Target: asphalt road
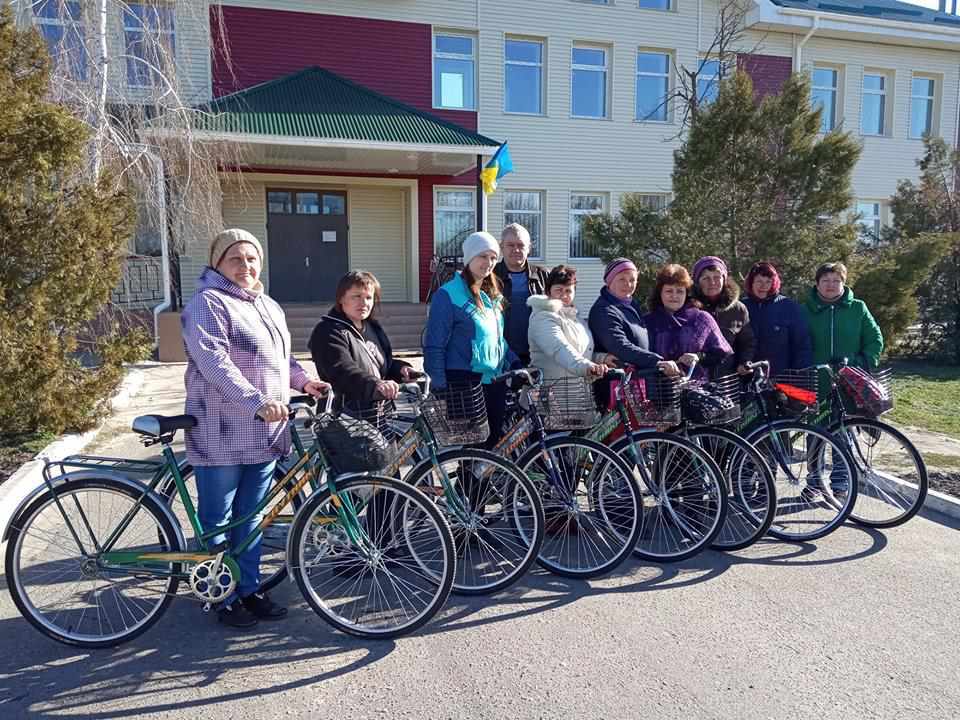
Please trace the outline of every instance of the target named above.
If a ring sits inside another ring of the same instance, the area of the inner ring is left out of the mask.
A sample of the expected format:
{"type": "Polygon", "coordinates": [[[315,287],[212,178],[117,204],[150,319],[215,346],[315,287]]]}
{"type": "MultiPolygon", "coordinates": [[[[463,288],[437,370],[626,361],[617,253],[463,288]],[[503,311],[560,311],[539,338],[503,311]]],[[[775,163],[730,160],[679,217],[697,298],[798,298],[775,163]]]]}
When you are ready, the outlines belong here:
{"type": "MultiPolygon", "coordinates": [[[[573,582],[537,571],[495,598],[451,598],[445,610],[419,633],[391,642],[361,642],[332,630],[300,600],[295,585],[286,585],[273,596],[291,606],[290,618],[243,632],[224,629],[190,600],[178,599],[155,627],[132,643],[110,650],[87,652],[48,641],[19,617],[0,578],[0,718],[277,718],[575,718],[960,718],[960,652],[956,620],[960,582],[960,523],[929,515],[886,533],[846,526],[826,538],[807,544],[762,543],[734,554],[708,553],[676,565],[652,566],[629,561],[615,576],[592,582],[573,582]]],[[[105,453],[145,453],[124,429],[135,412],[176,413],[181,406],[180,368],[155,373],[132,409],[110,421],[93,449],[105,453]]]]}

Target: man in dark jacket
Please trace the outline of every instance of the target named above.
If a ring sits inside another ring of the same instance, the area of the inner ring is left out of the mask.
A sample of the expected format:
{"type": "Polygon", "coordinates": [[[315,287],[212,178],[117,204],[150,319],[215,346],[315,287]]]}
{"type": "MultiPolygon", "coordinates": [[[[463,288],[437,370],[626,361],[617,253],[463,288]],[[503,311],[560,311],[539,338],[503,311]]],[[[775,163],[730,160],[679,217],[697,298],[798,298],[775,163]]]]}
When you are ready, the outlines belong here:
{"type": "Polygon", "coordinates": [[[531,245],[530,235],[524,227],[517,223],[512,223],[504,228],[501,234],[501,250],[503,258],[495,267],[494,272],[503,286],[503,294],[506,300],[506,307],[504,315],[504,333],[508,346],[519,358],[524,366],[528,366],[530,362],[528,339],[528,327],[531,310],[527,304],[527,297],[545,294],[545,290],[548,273],[546,269],[528,262],[531,245]]]}

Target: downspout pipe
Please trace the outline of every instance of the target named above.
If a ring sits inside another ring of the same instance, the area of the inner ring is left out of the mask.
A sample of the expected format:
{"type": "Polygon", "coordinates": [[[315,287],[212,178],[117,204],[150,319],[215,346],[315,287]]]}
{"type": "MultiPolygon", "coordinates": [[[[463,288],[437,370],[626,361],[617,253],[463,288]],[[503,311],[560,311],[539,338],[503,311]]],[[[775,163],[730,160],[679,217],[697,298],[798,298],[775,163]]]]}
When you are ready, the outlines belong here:
{"type": "Polygon", "coordinates": [[[814,14],[812,18],[810,28],[794,49],[793,68],[794,72],[801,72],[802,62],[802,50],[806,43],[818,29],[820,24],[820,14],[814,14]]]}

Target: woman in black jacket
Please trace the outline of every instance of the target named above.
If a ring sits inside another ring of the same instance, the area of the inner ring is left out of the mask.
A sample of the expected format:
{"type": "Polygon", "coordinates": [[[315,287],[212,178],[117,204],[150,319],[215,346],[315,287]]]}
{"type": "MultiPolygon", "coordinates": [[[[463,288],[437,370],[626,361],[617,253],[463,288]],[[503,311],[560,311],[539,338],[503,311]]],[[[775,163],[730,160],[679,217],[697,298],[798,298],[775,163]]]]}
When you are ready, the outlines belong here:
{"type": "Polygon", "coordinates": [[[324,316],[314,329],[308,345],[319,376],[332,385],[336,398],[336,408],[360,411],[370,408],[378,401],[395,399],[399,389],[398,382],[408,382],[413,371],[409,364],[393,358],[390,341],[381,325],[373,317],[380,303],[381,293],[380,285],[374,274],[364,271],[351,271],[341,278],[336,289],[336,300],[328,315],[324,316]]]}

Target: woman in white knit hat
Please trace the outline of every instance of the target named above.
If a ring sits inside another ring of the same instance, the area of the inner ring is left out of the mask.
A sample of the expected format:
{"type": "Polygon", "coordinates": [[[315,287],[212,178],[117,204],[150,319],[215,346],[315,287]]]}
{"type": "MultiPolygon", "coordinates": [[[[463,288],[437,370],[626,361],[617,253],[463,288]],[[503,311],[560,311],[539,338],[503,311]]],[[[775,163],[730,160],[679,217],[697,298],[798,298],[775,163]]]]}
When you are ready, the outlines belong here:
{"type": "Polygon", "coordinates": [[[474,232],[463,241],[464,269],[440,288],[432,300],[423,342],[424,369],[431,376],[435,390],[481,384],[484,391],[491,433],[486,445],[491,447],[501,436],[504,411],[505,391],[501,384],[492,385],[492,380],[518,360],[509,349],[504,338],[503,300],[500,283],[493,270],[501,255],[498,241],[487,232],[474,232]]]}

